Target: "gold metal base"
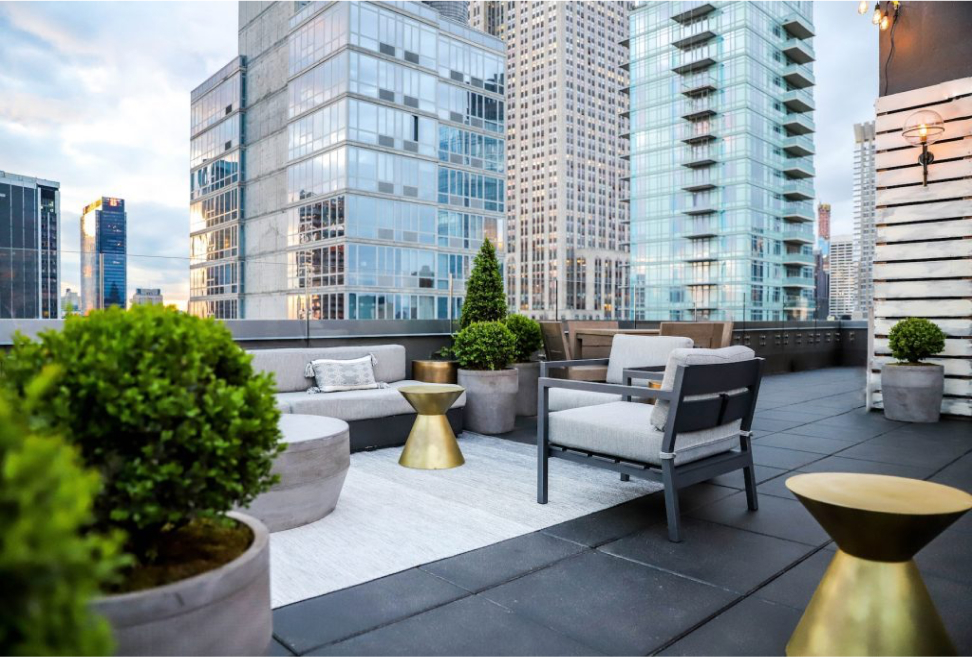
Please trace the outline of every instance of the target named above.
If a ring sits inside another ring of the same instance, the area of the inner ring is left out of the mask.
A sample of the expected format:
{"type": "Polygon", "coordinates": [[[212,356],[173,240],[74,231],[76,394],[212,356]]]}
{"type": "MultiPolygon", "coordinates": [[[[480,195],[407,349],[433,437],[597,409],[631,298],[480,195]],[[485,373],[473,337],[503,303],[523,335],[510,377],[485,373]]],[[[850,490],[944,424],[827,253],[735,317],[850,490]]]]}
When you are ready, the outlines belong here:
{"type": "Polygon", "coordinates": [[[418,414],[409,435],[399,460],[399,465],[419,469],[448,469],[463,465],[465,461],[457,442],[455,435],[445,414],[458,397],[465,391],[463,387],[455,385],[426,385],[422,386],[404,386],[398,389],[418,414]]]}
{"type": "Polygon", "coordinates": [[[855,557],[838,550],[786,647],[786,655],[955,655],[956,651],[913,560],[902,562],[880,562],[855,557]]]}

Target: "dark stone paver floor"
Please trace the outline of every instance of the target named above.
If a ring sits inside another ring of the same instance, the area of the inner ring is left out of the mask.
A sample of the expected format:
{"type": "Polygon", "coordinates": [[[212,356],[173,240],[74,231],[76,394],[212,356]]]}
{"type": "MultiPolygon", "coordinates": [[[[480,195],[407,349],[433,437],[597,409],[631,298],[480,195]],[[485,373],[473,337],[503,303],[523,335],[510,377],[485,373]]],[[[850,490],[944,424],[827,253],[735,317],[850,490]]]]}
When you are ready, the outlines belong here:
{"type": "MultiPolygon", "coordinates": [[[[837,368],[768,377],[763,383],[754,428],[760,511],[747,511],[740,472],[685,489],[680,495],[685,540],[679,544],[667,542],[663,498],[659,492],[524,536],[275,610],[272,654],[467,655],[642,654],[691,655],[780,655],[834,552],[828,537],[783,485],[787,477],[797,472],[836,471],[878,473],[927,479],[972,491],[972,423],[948,420],[936,425],[906,425],[863,410],[864,370],[856,368],[837,368]]],[[[960,654],[972,654],[972,516],[966,516],[923,550],[916,559],[960,654]]],[[[535,444],[535,420],[525,418],[506,439],[535,444]]],[[[551,495],[556,495],[557,479],[551,479],[551,495]]]]}

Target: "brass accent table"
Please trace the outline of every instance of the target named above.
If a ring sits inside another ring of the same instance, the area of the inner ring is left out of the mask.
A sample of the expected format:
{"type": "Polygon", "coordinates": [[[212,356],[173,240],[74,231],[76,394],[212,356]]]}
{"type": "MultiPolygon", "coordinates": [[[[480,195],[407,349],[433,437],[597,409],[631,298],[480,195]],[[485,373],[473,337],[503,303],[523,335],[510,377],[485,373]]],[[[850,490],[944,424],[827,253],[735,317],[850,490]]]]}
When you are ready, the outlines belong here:
{"type": "Polygon", "coordinates": [[[415,380],[428,383],[447,384],[457,384],[458,363],[456,361],[442,360],[412,360],[412,378],[415,380]]]}
{"type": "Polygon", "coordinates": [[[445,414],[460,395],[464,392],[464,388],[457,385],[407,385],[397,389],[415,410],[417,415],[399,460],[399,465],[419,469],[446,469],[461,466],[465,462],[454,433],[445,414]]]}
{"type": "Polygon", "coordinates": [[[793,476],[784,483],[837,543],[838,549],[785,649],[788,655],[952,655],[956,652],[912,557],[972,507],[972,495],[957,489],[926,481],[880,475],[845,473],[812,473],[793,476]]]}

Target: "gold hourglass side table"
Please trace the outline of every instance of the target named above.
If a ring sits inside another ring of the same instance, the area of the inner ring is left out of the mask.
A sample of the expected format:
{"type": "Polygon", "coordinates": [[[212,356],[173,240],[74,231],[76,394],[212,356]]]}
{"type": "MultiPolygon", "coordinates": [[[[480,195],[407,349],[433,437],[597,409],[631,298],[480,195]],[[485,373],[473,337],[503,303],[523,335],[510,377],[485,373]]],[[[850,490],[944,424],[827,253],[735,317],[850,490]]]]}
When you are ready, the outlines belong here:
{"type": "Polygon", "coordinates": [[[847,473],[811,473],[790,477],[785,484],[836,542],[838,549],[787,645],[787,655],[956,655],[956,651],[912,557],[972,507],[972,495],[951,487],[925,481],[890,476],[847,473]]]}
{"type": "Polygon", "coordinates": [[[415,410],[417,415],[399,460],[399,465],[419,469],[446,469],[461,466],[465,462],[454,433],[445,414],[464,391],[463,387],[456,385],[440,384],[405,386],[397,389],[415,410]]]}

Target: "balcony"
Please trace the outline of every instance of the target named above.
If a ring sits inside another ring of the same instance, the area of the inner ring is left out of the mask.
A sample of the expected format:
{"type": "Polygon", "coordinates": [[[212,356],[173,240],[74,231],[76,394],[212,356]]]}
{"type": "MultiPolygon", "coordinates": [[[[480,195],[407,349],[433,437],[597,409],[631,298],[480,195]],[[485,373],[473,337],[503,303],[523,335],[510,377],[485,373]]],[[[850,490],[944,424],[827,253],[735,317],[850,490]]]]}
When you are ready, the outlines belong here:
{"type": "Polygon", "coordinates": [[[713,48],[703,46],[692,50],[688,50],[678,54],[676,59],[679,63],[672,68],[673,72],[681,75],[705,69],[715,64],[714,53],[713,48]]]}
{"type": "Polygon", "coordinates": [[[691,121],[695,121],[716,115],[715,107],[716,103],[714,96],[704,95],[696,97],[683,99],[679,104],[679,112],[682,118],[691,121]]]}
{"type": "Polygon", "coordinates": [[[692,239],[716,237],[719,233],[718,221],[713,217],[699,217],[690,219],[685,223],[687,224],[679,233],[682,237],[692,239]]]}
{"type": "Polygon", "coordinates": [[[811,25],[806,19],[799,15],[794,13],[787,16],[782,22],[782,28],[793,37],[800,39],[807,39],[815,36],[811,25]]]}
{"type": "Polygon", "coordinates": [[[815,154],[815,147],[812,137],[801,135],[795,135],[786,138],[783,142],[782,147],[787,154],[793,156],[805,156],[815,154]]]}
{"type": "Polygon", "coordinates": [[[701,73],[696,75],[683,79],[681,87],[681,93],[686,96],[691,97],[712,94],[718,89],[717,79],[712,75],[708,73],[701,73]]]}
{"type": "Polygon", "coordinates": [[[696,146],[689,148],[683,148],[680,162],[681,166],[693,169],[697,169],[713,165],[718,161],[716,158],[717,153],[715,148],[710,146],[696,146]]]}
{"type": "Polygon", "coordinates": [[[783,195],[790,199],[805,200],[814,198],[814,190],[812,182],[808,180],[785,180],[783,188],[783,195]]]}
{"type": "Polygon", "coordinates": [[[812,230],[796,229],[792,229],[783,231],[783,242],[806,244],[812,244],[814,240],[814,235],[812,230]]]}
{"type": "Polygon", "coordinates": [[[815,169],[811,157],[803,157],[801,158],[788,158],[783,166],[783,170],[784,174],[792,178],[806,178],[815,176],[815,169]]]}
{"type": "Polygon", "coordinates": [[[803,266],[815,264],[815,256],[811,253],[798,252],[787,252],[782,255],[782,261],[784,265],[799,265],[803,266]]]}
{"type": "Polygon", "coordinates": [[[715,140],[716,136],[713,130],[713,121],[709,120],[702,120],[679,126],[678,131],[678,139],[687,144],[693,145],[702,144],[715,140]]]}
{"type": "Polygon", "coordinates": [[[715,10],[715,6],[710,2],[699,2],[690,0],[673,3],[671,20],[681,23],[687,23],[703,16],[715,10]]]}
{"type": "Polygon", "coordinates": [[[699,192],[713,189],[717,186],[714,181],[716,177],[711,174],[709,169],[701,168],[688,171],[681,177],[681,189],[690,192],[699,192]]]}
{"type": "Polygon", "coordinates": [[[807,112],[815,110],[815,106],[812,94],[808,91],[803,89],[795,89],[785,92],[781,98],[782,103],[792,112],[807,112]]]}
{"type": "Polygon", "coordinates": [[[712,201],[707,201],[684,208],[679,212],[691,216],[698,216],[716,213],[717,209],[712,201]]]}
{"type": "Polygon", "coordinates": [[[713,252],[704,252],[700,253],[695,253],[686,255],[681,257],[681,260],[685,262],[711,262],[716,261],[719,259],[713,252]]]}
{"type": "Polygon", "coordinates": [[[815,54],[812,44],[808,41],[797,38],[791,38],[783,43],[781,50],[790,60],[799,64],[806,64],[815,61],[815,54]]]}
{"type": "Polygon", "coordinates": [[[790,134],[803,135],[815,132],[815,124],[812,118],[806,114],[800,113],[789,113],[782,119],[781,124],[790,134]]]}
{"type": "Polygon", "coordinates": [[[792,222],[813,222],[815,218],[814,210],[812,204],[808,202],[798,202],[785,203],[783,214],[784,220],[792,222]]]}
{"type": "Polygon", "coordinates": [[[815,279],[802,276],[787,276],[783,278],[782,286],[789,288],[815,288],[815,279]]]}
{"type": "Polygon", "coordinates": [[[792,86],[798,88],[805,88],[815,85],[815,79],[813,73],[806,65],[796,64],[790,64],[784,68],[782,75],[783,79],[792,86]]]}
{"type": "Polygon", "coordinates": [[[672,45],[680,49],[688,49],[706,42],[715,37],[717,35],[711,29],[710,22],[707,20],[689,22],[676,29],[673,38],[672,45]]]}

